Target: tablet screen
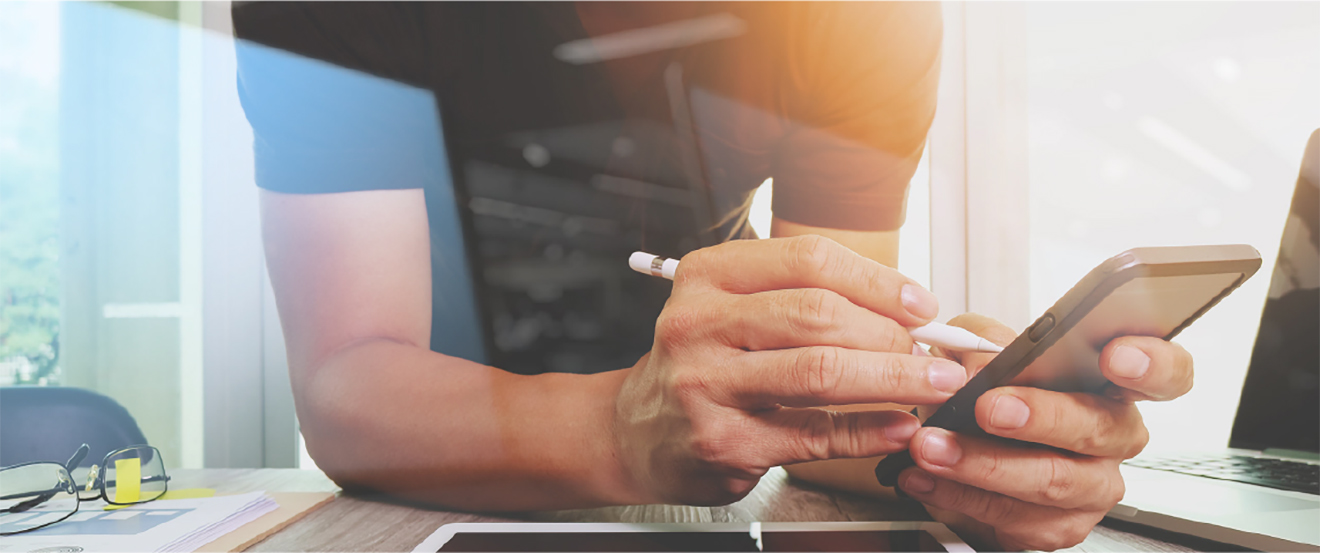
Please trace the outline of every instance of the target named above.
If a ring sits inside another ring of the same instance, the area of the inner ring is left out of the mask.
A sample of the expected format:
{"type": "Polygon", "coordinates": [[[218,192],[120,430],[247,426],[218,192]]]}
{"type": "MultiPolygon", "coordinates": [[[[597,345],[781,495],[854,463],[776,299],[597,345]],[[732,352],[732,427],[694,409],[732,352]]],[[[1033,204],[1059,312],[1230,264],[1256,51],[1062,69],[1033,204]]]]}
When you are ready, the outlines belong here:
{"type": "Polygon", "coordinates": [[[500,552],[523,551],[542,552],[597,551],[646,552],[655,551],[711,551],[724,552],[747,551],[810,551],[821,552],[892,551],[941,552],[948,551],[934,536],[923,530],[867,530],[863,531],[762,531],[760,543],[747,532],[722,531],[702,532],[458,532],[436,551],[500,552]]]}

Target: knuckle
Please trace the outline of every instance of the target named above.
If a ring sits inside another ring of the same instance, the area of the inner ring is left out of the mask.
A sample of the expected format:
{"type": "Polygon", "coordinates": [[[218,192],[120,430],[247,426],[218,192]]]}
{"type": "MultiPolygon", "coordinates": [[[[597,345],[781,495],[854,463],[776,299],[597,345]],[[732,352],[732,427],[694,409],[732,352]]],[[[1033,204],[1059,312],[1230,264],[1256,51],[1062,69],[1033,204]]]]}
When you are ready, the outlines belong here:
{"type": "Polygon", "coordinates": [[[823,412],[817,415],[802,417],[798,434],[799,438],[799,458],[806,460],[825,460],[831,457],[830,445],[831,437],[835,432],[836,426],[839,422],[836,412],[823,412]]]}
{"type": "Polygon", "coordinates": [[[835,298],[835,294],[823,289],[804,289],[796,292],[797,299],[794,311],[795,321],[801,329],[808,332],[817,333],[835,328],[835,320],[838,314],[839,306],[835,298]]]}
{"type": "Polygon", "coordinates": [[[1052,431],[1056,433],[1065,433],[1072,436],[1072,440],[1060,440],[1068,445],[1067,449],[1077,453],[1092,454],[1106,450],[1117,427],[1117,420],[1112,409],[1107,407],[1104,400],[1095,396],[1085,395],[1081,397],[1081,409],[1074,409],[1070,412],[1083,414],[1085,422],[1069,424],[1069,417],[1065,414],[1071,410],[1060,407],[1053,408],[1054,413],[1052,431]]]}
{"type": "Polygon", "coordinates": [[[843,378],[843,368],[840,354],[835,348],[818,346],[806,348],[800,355],[798,366],[800,373],[799,381],[811,397],[825,397],[830,395],[841,386],[843,378]]]}
{"type": "MultiPolygon", "coordinates": [[[[1134,457],[1144,450],[1150,439],[1149,431],[1144,424],[1141,414],[1134,404],[1109,401],[1106,419],[1106,428],[1102,429],[1111,435],[1122,437],[1120,443],[1106,449],[1096,451],[1105,451],[1107,455],[1116,455],[1126,459],[1134,457]]],[[[1114,439],[1105,443],[1111,444],[1114,439]]]]}
{"type": "Polygon", "coordinates": [[[1076,480],[1074,467],[1071,461],[1060,456],[1053,456],[1049,458],[1047,470],[1049,474],[1045,485],[1041,491],[1042,495],[1049,504],[1054,505],[1062,504],[1070,501],[1076,492],[1076,480]]]}
{"type": "Polygon", "coordinates": [[[1125,495],[1126,491],[1125,483],[1123,479],[1117,463],[1110,462],[1108,467],[1104,470],[1103,487],[1095,495],[1097,504],[1106,511],[1121,501],[1125,495]]]}
{"type": "Polygon", "coordinates": [[[957,483],[950,485],[941,484],[944,489],[943,493],[946,494],[947,509],[966,514],[975,518],[979,515],[986,513],[993,507],[989,494],[970,485],[957,483]]]}
{"type": "Polygon", "coordinates": [[[668,386],[675,399],[679,401],[681,405],[687,406],[697,399],[707,397],[713,388],[709,376],[703,371],[690,370],[674,372],[670,375],[668,386]]]}
{"type": "Polygon", "coordinates": [[[1057,549],[1064,549],[1073,547],[1082,543],[1090,533],[1089,528],[1078,526],[1072,526],[1069,531],[1064,532],[1063,541],[1057,549]]]}
{"type": "Polygon", "coordinates": [[[1016,516],[1018,503],[1001,496],[993,495],[989,492],[977,489],[971,486],[963,485],[961,503],[964,512],[985,516],[993,514],[1006,520],[1013,520],[1016,516]]]}
{"type": "Polygon", "coordinates": [[[1000,478],[1004,471],[1004,461],[999,454],[988,452],[974,476],[978,482],[987,483],[994,482],[1000,478]]]}
{"type": "Polygon", "coordinates": [[[684,342],[695,334],[703,325],[704,315],[700,309],[689,306],[667,306],[657,319],[655,333],[657,343],[684,342]]]}
{"type": "Polygon", "coordinates": [[[1064,549],[1072,547],[1082,543],[1088,536],[1094,524],[1089,524],[1080,520],[1070,520],[1070,522],[1059,529],[1058,541],[1056,549],[1064,549]]]}
{"type": "Polygon", "coordinates": [[[709,424],[693,427],[689,447],[693,457],[705,464],[717,466],[728,466],[734,464],[730,456],[733,449],[730,437],[732,433],[723,424],[709,424]]]}
{"type": "Polygon", "coordinates": [[[702,435],[698,435],[693,437],[689,447],[691,452],[692,456],[703,463],[710,464],[718,464],[723,456],[723,450],[720,443],[708,436],[702,435]]]}
{"type": "Polygon", "coordinates": [[[1071,525],[1065,526],[1055,525],[1040,531],[1029,539],[1033,549],[1045,551],[1052,551],[1069,548],[1079,543],[1085,538],[1085,533],[1078,537],[1078,533],[1071,525]]]}
{"type": "Polygon", "coordinates": [[[827,272],[836,261],[838,257],[838,245],[832,241],[817,235],[807,235],[795,238],[791,251],[791,261],[797,266],[793,267],[806,273],[819,274],[827,272]]]}
{"type": "Polygon", "coordinates": [[[905,389],[910,383],[909,372],[911,369],[905,362],[906,357],[895,355],[885,356],[878,375],[883,390],[892,391],[900,391],[905,389]]]}
{"type": "Polygon", "coordinates": [[[1038,420],[1049,420],[1048,424],[1041,430],[1042,437],[1047,441],[1076,452],[1085,451],[1088,446],[1087,442],[1094,439],[1096,434],[1093,422],[1090,428],[1083,429],[1084,424],[1076,424],[1071,421],[1069,415],[1075,411],[1058,405],[1051,401],[1041,401],[1036,404],[1032,404],[1032,416],[1035,417],[1037,412],[1043,412],[1038,420]]]}
{"type": "Polygon", "coordinates": [[[700,279],[705,273],[710,260],[712,256],[711,248],[706,248],[689,252],[680,259],[679,267],[675,273],[673,281],[676,287],[693,282],[700,279]]]}
{"type": "Polygon", "coordinates": [[[908,354],[912,351],[912,340],[910,334],[896,323],[889,319],[885,319],[886,323],[880,328],[880,336],[876,344],[880,346],[880,351],[908,354]]]}
{"type": "Polygon", "coordinates": [[[956,484],[943,486],[942,494],[945,494],[946,508],[950,510],[972,515],[975,511],[972,509],[973,503],[973,494],[969,485],[956,484]]]}
{"type": "Polygon", "coordinates": [[[1141,453],[1148,444],[1150,439],[1149,431],[1143,422],[1136,425],[1136,427],[1133,432],[1134,436],[1130,448],[1122,454],[1125,459],[1130,459],[1141,453]]]}
{"type": "Polygon", "coordinates": [[[1179,350],[1182,361],[1181,365],[1183,368],[1182,384],[1177,391],[1179,397],[1190,392],[1194,386],[1195,372],[1193,364],[1194,362],[1190,353],[1180,347],[1179,350]]]}
{"type": "Polygon", "coordinates": [[[836,440],[836,443],[841,442],[846,449],[836,448],[836,453],[841,456],[853,456],[866,452],[867,441],[866,436],[874,431],[866,428],[860,417],[838,413],[840,420],[835,428],[843,428],[846,433],[846,440],[836,440]]]}
{"type": "Polygon", "coordinates": [[[1186,393],[1192,387],[1195,374],[1193,355],[1180,345],[1173,342],[1166,342],[1161,344],[1164,348],[1164,354],[1154,358],[1153,364],[1161,365],[1170,384],[1170,392],[1179,394],[1186,393]]]}
{"type": "Polygon", "coordinates": [[[827,430],[829,438],[828,447],[828,454],[830,458],[851,456],[864,450],[864,430],[860,417],[850,416],[846,413],[830,411],[828,418],[829,422],[827,430]]]}
{"type": "Polygon", "coordinates": [[[1109,491],[1110,491],[1106,507],[1110,508],[1122,501],[1126,493],[1126,485],[1121,473],[1115,464],[1111,477],[1107,480],[1110,482],[1109,491]]]}
{"type": "Polygon", "coordinates": [[[868,260],[850,264],[847,268],[849,272],[848,278],[853,281],[864,283],[866,295],[874,298],[897,297],[902,286],[910,282],[907,278],[897,271],[874,262],[868,260]]]}
{"type": "Polygon", "coordinates": [[[1102,451],[1108,440],[1102,436],[1098,428],[1094,431],[1088,432],[1078,438],[1077,442],[1071,450],[1077,452],[1089,452],[1102,451]]]}

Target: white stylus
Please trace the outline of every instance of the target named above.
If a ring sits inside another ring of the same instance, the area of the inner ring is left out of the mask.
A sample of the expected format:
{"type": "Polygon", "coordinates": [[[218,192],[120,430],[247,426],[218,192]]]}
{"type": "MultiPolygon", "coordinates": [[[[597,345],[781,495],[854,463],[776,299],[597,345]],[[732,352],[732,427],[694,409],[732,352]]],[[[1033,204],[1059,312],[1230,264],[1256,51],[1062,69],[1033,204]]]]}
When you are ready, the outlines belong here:
{"type": "MultiPolygon", "coordinates": [[[[908,329],[914,340],[931,346],[936,346],[946,350],[1000,353],[1003,348],[962,328],[932,322],[926,325],[908,329]]],[[[679,264],[678,260],[665,258],[639,251],[630,255],[629,266],[634,270],[641,273],[672,280],[679,264]]]]}

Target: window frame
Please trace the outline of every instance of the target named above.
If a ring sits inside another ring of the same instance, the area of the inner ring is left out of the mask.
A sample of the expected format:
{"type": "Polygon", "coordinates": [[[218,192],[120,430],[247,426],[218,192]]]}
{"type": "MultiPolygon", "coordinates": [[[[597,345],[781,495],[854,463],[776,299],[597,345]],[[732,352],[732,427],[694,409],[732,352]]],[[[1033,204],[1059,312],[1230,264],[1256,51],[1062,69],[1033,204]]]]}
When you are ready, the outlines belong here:
{"type": "Polygon", "coordinates": [[[941,80],[936,116],[930,134],[932,288],[942,301],[941,321],[967,311],[990,315],[1018,331],[1026,327],[1032,315],[1029,311],[1029,214],[1027,170],[1027,124],[1025,8],[1021,3],[946,2],[943,7],[944,35],[941,80]]]}

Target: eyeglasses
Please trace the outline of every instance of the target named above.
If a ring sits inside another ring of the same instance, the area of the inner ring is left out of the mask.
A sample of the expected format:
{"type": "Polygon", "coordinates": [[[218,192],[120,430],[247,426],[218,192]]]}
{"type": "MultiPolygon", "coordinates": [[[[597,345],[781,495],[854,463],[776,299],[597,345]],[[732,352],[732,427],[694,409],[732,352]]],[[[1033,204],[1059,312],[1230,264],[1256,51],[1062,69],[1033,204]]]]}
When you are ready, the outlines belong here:
{"type": "Polygon", "coordinates": [[[32,462],[0,468],[0,537],[39,529],[66,520],[77,512],[80,502],[101,500],[114,505],[130,505],[148,502],[159,498],[166,492],[168,480],[160,453],[155,447],[140,444],[108,453],[99,465],[92,465],[83,486],[77,484],[71,474],[88,453],[89,447],[84,443],[64,465],[54,462],[32,462]]]}

